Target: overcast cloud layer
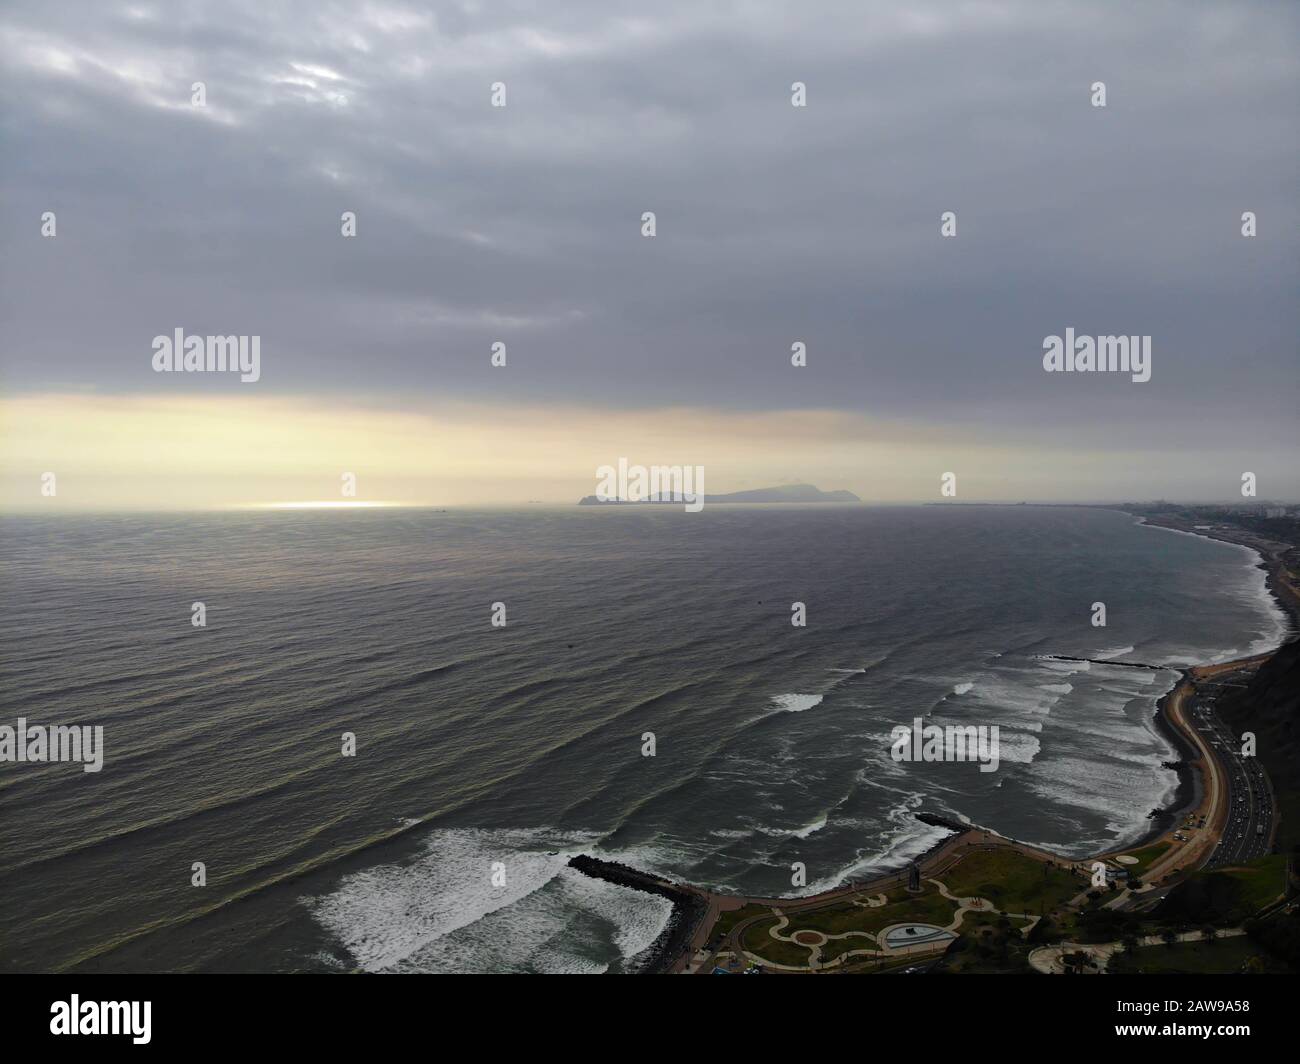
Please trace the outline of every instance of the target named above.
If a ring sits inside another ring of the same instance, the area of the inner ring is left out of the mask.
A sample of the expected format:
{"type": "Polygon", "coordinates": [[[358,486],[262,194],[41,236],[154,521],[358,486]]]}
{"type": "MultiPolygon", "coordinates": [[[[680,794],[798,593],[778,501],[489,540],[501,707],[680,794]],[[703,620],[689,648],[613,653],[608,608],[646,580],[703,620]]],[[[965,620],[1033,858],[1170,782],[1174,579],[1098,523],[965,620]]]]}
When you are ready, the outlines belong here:
{"type": "Polygon", "coordinates": [[[221,394],[249,385],[150,372],[150,339],[174,329],[262,336],[262,393],[415,405],[452,401],[738,410],[834,409],[934,425],[958,423],[1078,445],[1189,446],[1222,439],[1291,467],[1297,426],[1298,6],[1267,3],[653,4],[56,3],[16,0],[0,16],[4,145],[0,362],[6,393],[221,394]],[[1043,373],[1042,338],[1071,326],[1085,334],[1151,334],[1153,380],[1043,373]],[[487,353],[493,340],[508,343],[509,368],[492,370],[487,353]],[[957,211],[958,237],[939,237],[940,212],[957,211]],[[41,212],[57,212],[58,239],[40,238],[41,212]],[[339,237],[340,213],[357,212],[359,236],[339,237]],[[808,344],[809,367],[791,369],[790,344],[808,344]],[[1257,212],[1259,236],[1240,236],[1242,210],[1257,212]],[[807,82],[808,107],[790,106],[791,82],[807,82]],[[506,83],[508,107],[489,106],[490,84],[506,83]],[[1089,105],[1092,82],[1106,82],[1108,107],[1089,105]],[[657,212],[658,236],[639,235],[644,210],[657,212]],[[206,83],[207,107],[190,105],[192,82],[206,83]]]}

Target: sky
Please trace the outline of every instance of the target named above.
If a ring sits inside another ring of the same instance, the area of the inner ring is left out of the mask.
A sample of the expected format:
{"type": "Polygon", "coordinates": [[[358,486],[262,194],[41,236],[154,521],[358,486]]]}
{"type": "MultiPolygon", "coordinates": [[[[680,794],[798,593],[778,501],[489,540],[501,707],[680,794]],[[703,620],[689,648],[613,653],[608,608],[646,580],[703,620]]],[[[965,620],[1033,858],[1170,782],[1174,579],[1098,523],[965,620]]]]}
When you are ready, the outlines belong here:
{"type": "Polygon", "coordinates": [[[959,501],[1239,500],[1242,472],[1256,473],[1260,498],[1298,500],[1300,189],[1300,8],[1290,3],[609,3],[135,3],[9,0],[0,16],[0,509],[130,509],[339,498],[343,472],[356,474],[358,499],[440,505],[572,502],[595,491],[601,464],[705,465],[709,493],[804,481],[881,502],[938,500],[942,472],[956,472],[959,501]],[[1151,376],[1045,372],[1043,339],[1066,332],[1151,336],[1151,376]],[[260,375],[155,372],[154,337],[184,333],[259,337],[260,375]],[[1255,213],[1256,236],[1242,236],[1242,212],[1255,213]],[[355,213],[356,236],[342,236],[342,213],[355,213]],[[806,345],[807,365],[791,365],[793,343],[806,345]],[[806,85],[806,106],[792,106],[793,83],[806,85]]]}

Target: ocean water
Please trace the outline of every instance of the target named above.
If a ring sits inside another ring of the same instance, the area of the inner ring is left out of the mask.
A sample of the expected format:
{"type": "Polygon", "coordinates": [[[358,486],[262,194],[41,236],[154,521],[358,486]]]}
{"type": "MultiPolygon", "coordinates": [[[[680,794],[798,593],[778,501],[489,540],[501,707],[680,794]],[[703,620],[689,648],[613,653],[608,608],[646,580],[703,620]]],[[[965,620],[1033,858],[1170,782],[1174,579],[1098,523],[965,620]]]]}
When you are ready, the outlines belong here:
{"type": "Polygon", "coordinates": [[[424,971],[618,971],[631,969],[668,918],[666,901],[574,874],[567,856],[586,851],[719,889],[791,895],[791,862],[806,864],[810,891],[900,864],[944,835],[914,818],[926,809],[1078,856],[1139,837],[1177,784],[1151,713],[1175,674],[1048,658],[1057,655],[1170,665],[1225,659],[1277,644],[1286,628],[1249,550],[1142,526],[1119,512],[1074,508],[912,507],[576,508],[521,511],[298,511],[1,519],[0,723],[103,725],[107,754],[99,774],[68,764],[0,764],[0,967],[13,970],[424,971]],[[897,764],[889,758],[889,729],[914,719],[1000,726],[1002,767],[985,774],[974,764],[897,764]],[[1092,602],[1106,603],[1108,627],[1092,627],[1092,602]],[[207,628],[190,625],[194,601],[206,603],[207,628]],[[806,603],[807,627],[791,626],[793,602],[806,603]],[[343,732],[357,735],[356,757],[341,756],[343,732]],[[190,885],[194,861],[206,865],[207,886],[190,885]],[[506,603],[506,627],[491,626],[494,602],[506,603]],[[641,756],[645,732],[655,734],[656,757],[641,756]]]}

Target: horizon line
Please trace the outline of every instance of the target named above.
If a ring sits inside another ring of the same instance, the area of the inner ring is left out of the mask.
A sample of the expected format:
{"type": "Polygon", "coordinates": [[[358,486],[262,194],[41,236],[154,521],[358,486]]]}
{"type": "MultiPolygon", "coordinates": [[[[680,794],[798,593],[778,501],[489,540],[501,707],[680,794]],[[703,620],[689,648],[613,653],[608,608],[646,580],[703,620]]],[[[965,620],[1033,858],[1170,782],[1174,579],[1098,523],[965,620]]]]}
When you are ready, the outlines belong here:
{"type": "MultiPolygon", "coordinates": [[[[176,506],[154,505],[104,507],[65,507],[36,505],[19,509],[0,507],[0,516],[35,516],[93,514],[199,513],[326,510],[334,512],[354,510],[518,510],[536,508],[571,508],[585,511],[647,506],[673,509],[679,502],[634,500],[600,506],[582,505],[577,501],[545,500],[510,500],[468,503],[410,502],[387,500],[286,500],[271,502],[225,503],[202,506],[176,506]]],[[[755,508],[841,508],[955,507],[970,506],[1007,507],[1073,507],[1123,510],[1127,506],[1151,506],[1159,504],[1174,506],[1262,509],[1271,506],[1300,507],[1300,500],[1254,500],[1249,503],[1220,500],[1155,499],[1031,500],[951,500],[916,499],[912,500],[830,501],[711,502],[708,506],[755,508]]]]}

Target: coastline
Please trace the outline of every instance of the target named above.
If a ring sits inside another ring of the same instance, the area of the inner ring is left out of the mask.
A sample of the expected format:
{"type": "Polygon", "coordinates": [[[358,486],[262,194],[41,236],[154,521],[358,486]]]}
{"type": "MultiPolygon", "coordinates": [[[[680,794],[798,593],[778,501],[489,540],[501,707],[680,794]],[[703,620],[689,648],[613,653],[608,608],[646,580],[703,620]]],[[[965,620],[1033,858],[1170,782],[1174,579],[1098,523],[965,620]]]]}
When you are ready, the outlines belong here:
{"type": "Polygon", "coordinates": [[[1174,684],[1157,702],[1153,718],[1156,731],[1174,748],[1178,756],[1173,765],[1177,780],[1172,798],[1165,805],[1154,808],[1149,815],[1149,828],[1128,845],[1134,848],[1151,844],[1178,827],[1183,817],[1197,808],[1203,800],[1205,788],[1202,773],[1194,767],[1199,759],[1199,752],[1196,746],[1184,732],[1174,724],[1169,715],[1171,701],[1178,690],[1190,677],[1188,670],[1180,670],[1174,684]]]}
{"type": "MultiPolygon", "coordinates": [[[[1126,510],[1115,510],[1135,518],[1138,524],[1193,535],[1247,548],[1257,554],[1256,566],[1264,570],[1266,590],[1288,624],[1275,647],[1242,658],[1168,669],[1178,674],[1175,683],[1156,703],[1154,727],[1177,753],[1177,783],[1170,801],[1151,811],[1149,829],[1124,845],[1084,859],[1073,859],[1034,847],[973,824],[960,823],[922,811],[914,815],[923,822],[953,831],[913,859],[928,879],[976,847],[1008,846],[1041,861],[1075,867],[1169,839],[1191,812],[1204,816],[1205,828],[1192,843],[1173,848],[1149,869],[1152,884],[1162,872],[1164,877],[1201,866],[1219,842],[1223,768],[1216,754],[1181,717],[1182,703],[1200,675],[1255,668],[1300,633],[1300,590],[1288,582],[1283,556],[1291,549],[1287,544],[1264,542],[1244,530],[1238,539],[1219,529],[1216,535],[1150,520],[1126,510]]],[[[640,971],[665,973],[684,971],[692,954],[704,948],[721,913],[749,904],[778,905],[785,911],[815,908],[866,890],[884,892],[903,884],[908,865],[861,881],[850,881],[813,895],[790,898],[755,898],[724,894],[666,880],[584,855],[569,862],[585,874],[670,898],[674,907],[670,920],[655,942],[639,956],[640,971]]]]}
{"type": "Polygon", "coordinates": [[[1256,555],[1255,567],[1264,570],[1266,591],[1287,624],[1276,645],[1261,653],[1219,662],[1203,662],[1177,669],[1178,677],[1174,684],[1157,702],[1154,720],[1157,732],[1174,747],[1178,754],[1174,769],[1178,778],[1173,796],[1165,805],[1152,810],[1149,829],[1124,848],[1145,846],[1154,843],[1176,829],[1182,818],[1199,807],[1205,799],[1207,768],[1200,762],[1200,753],[1195,743],[1170,717],[1177,693],[1192,683],[1197,669],[1243,666],[1257,660],[1261,662],[1300,633],[1300,592],[1281,577],[1285,567],[1281,557],[1289,549],[1287,544],[1265,544],[1244,530],[1238,538],[1225,531],[1188,528],[1170,519],[1158,520],[1126,510],[1110,508],[1134,518],[1137,525],[1211,540],[1244,548],[1256,555]]]}
{"type": "MultiPolygon", "coordinates": [[[[1283,578],[1281,573],[1286,569],[1283,557],[1291,548],[1288,544],[1266,540],[1243,529],[1236,535],[1224,529],[1189,527],[1170,518],[1159,519],[1125,510],[1115,510],[1135,518],[1138,525],[1201,538],[1245,548],[1256,555],[1255,567],[1264,571],[1266,591],[1287,622],[1287,628],[1280,636],[1278,646],[1300,637],[1300,590],[1283,578]]],[[[1278,648],[1274,647],[1263,653],[1271,653],[1278,648]]]]}

